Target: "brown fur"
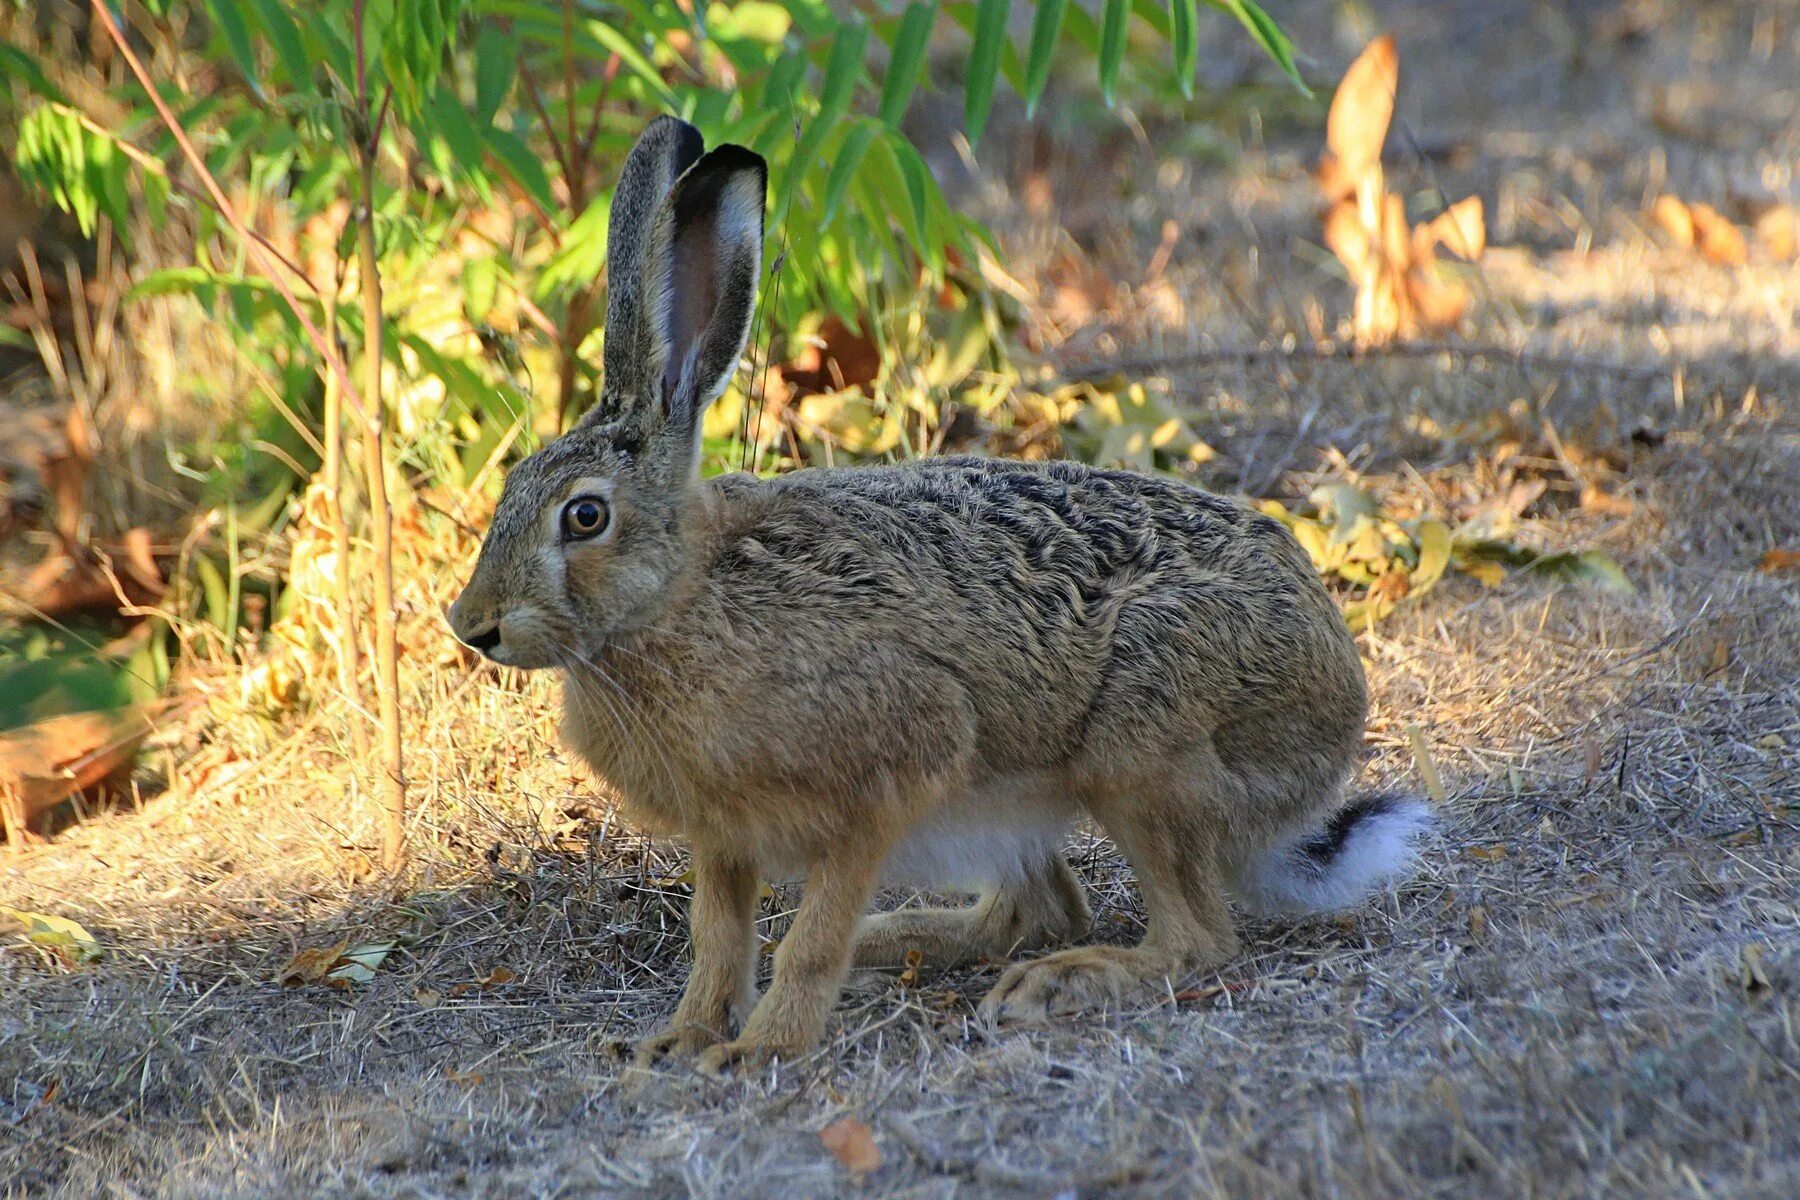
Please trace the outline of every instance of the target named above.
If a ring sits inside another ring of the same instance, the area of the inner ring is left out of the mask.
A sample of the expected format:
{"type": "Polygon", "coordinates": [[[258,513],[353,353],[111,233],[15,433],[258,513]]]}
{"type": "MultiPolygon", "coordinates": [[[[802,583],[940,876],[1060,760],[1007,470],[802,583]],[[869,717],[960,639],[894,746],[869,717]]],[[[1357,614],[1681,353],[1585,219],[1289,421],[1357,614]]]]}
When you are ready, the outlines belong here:
{"type": "MultiPolygon", "coordinates": [[[[1334,809],[1360,744],[1367,700],[1355,646],[1305,554],[1279,522],[1173,481],[1076,465],[945,459],[878,468],[801,471],[775,479],[696,479],[691,440],[703,404],[658,397],[654,371],[628,374],[636,394],[616,394],[609,374],[605,412],[513,469],[472,580],[450,612],[455,630],[505,663],[565,671],[565,738],[625,798],[627,819],[689,839],[695,855],[694,970],[671,1031],[646,1041],[644,1056],[703,1050],[704,1065],[801,1052],[817,1043],[851,962],[894,965],[916,947],[935,965],[1047,946],[1082,934],[1090,920],[1078,883],[1051,843],[1019,838],[1020,862],[1001,865],[976,907],[862,917],[885,866],[921,828],[948,830],[987,820],[1039,822],[1052,832],[1077,809],[1093,815],[1134,865],[1150,920],[1141,946],[1068,949],[1009,969],[983,1006],[994,1019],[1029,1020],[1157,988],[1236,953],[1225,891],[1247,858],[1334,809]],[[801,874],[806,882],[794,925],[778,949],[771,988],[731,1036],[752,987],[754,882],[762,874],[801,874]],[[605,495],[611,518],[604,538],[570,542],[560,535],[562,506],[578,495],[605,495]]],[[[718,322],[749,322],[750,295],[726,278],[702,343],[743,345],[718,322]]],[[[691,171],[654,210],[651,246],[667,246],[691,171]]],[[[644,234],[615,220],[614,241],[644,234]]]]}

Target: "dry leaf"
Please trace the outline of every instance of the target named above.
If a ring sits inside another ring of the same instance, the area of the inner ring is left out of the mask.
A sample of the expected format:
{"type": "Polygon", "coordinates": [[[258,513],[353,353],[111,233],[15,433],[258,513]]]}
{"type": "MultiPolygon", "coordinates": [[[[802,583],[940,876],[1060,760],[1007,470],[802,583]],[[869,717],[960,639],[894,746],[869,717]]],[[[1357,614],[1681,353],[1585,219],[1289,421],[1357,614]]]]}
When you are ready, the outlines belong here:
{"type": "Polygon", "coordinates": [[[1778,262],[1792,261],[1800,252],[1800,216],[1793,207],[1778,205],[1765,210],[1756,220],[1754,228],[1757,239],[1769,257],[1778,262]]]}
{"type": "Polygon", "coordinates": [[[1784,571],[1800,570],[1800,550],[1784,548],[1772,548],[1761,558],[1758,569],[1762,572],[1771,574],[1784,571]]]}
{"type": "Polygon", "coordinates": [[[450,991],[451,997],[460,997],[475,991],[488,991],[517,979],[516,973],[503,966],[496,966],[477,980],[457,984],[450,991]]]}
{"type": "Polygon", "coordinates": [[[82,712],[53,717],[0,734],[0,795],[8,794],[19,811],[7,813],[7,832],[27,833],[32,818],[77,793],[129,772],[142,742],[152,729],[149,713],[139,709],[125,709],[112,712],[82,712]]]}
{"type": "Polygon", "coordinates": [[[1703,257],[1714,263],[1722,265],[1742,265],[1748,262],[1748,245],[1743,233],[1717,210],[1706,204],[1692,204],[1687,207],[1694,226],[1697,245],[1703,257]]]}
{"type": "Polygon", "coordinates": [[[1488,924],[1488,911],[1485,905],[1475,905],[1470,909],[1468,927],[1468,940],[1470,944],[1478,943],[1484,940],[1488,924]]]}
{"type": "Polygon", "coordinates": [[[821,1142],[847,1170],[856,1175],[867,1174],[880,1166],[881,1154],[873,1139],[871,1131],[867,1125],[853,1117],[846,1116],[826,1126],[819,1134],[821,1142]]]}
{"type": "Polygon", "coordinates": [[[1676,196],[1664,194],[1655,201],[1652,210],[1652,218],[1676,246],[1682,248],[1692,248],[1696,242],[1695,224],[1687,205],[1676,196]]]}
{"type": "Polygon", "coordinates": [[[919,972],[924,960],[924,954],[916,949],[908,951],[905,956],[905,970],[897,977],[897,986],[903,989],[916,987],[919,980],[919,972]]]}
{"type": "Polygon", "coordinates": [[[1337,166],[1351,181],[1352,190],[1361,175],[1379,162],[1394,109],[1398,80],[1398,60],[1396,44],[1392,35],[1383,35],[1370,42],[1348,68],[1335,93],[1327,119],[1327,146],[1337,166]]]}
{"type": "Polygon", "coordinates": [[[1479,196],[1471,196],[1452,204],[1419,229],[1419,234],[1429,245],[1442,248],[1467,261],[1475,261],[1485,252],[1486,236],[1483,202],[1479,196]]]}
{"type": "Polygon", "coordinates": [[[275,975],[276,980],[282,987],[291,987],[321,981],[341,960],[350,943],[346,939],[329,948],[301,948],[275,975]]]}
{"type": "Polygon", "coordinates": [[[1746,997],[1752,1000],[1762,1000],[1772,994],[1774,989],[1763,965],[1764,947],[1757,944],[1749,944],[1741,949],[1738,977],[1739,985],[1746,997]]]}
{"type": "Polygon", "coordinates": [[[1422,729],[1417,723],[1407,722],[1405,729],[1426,788],[1433,801],[1440,805],[1446,803],[1447,795],[1438,768],[1422,729]]]}

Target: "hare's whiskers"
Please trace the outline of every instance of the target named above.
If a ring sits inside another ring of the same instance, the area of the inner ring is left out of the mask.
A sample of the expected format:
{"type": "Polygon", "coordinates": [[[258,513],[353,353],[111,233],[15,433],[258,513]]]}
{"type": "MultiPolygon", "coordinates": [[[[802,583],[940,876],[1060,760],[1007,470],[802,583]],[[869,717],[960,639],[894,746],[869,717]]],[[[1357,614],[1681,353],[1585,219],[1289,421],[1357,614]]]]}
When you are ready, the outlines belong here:
{"type": "Polygon", "coordinates": [[[614,715],[627,739],[633,737],[620,714],[631,719],[637,730],[637,738],[656,752],[659,764],[669,783],[672,798],[678,808],[682,808],[683,792],[672,757],[640,705],[634,705],[632,698],[602,667],[570,647],[564,646],[562,650],[569,656],[567,661],[585,670],[616,693],[621,701],[616,707],[604,692],[597,691],[593,693],[614,715]]]}

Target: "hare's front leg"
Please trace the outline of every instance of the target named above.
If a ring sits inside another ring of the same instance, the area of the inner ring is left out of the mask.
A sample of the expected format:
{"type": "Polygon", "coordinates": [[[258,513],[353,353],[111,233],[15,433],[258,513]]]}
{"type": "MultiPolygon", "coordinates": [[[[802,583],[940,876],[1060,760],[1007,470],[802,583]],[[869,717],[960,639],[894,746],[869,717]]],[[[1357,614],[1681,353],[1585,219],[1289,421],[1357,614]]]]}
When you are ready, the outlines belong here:
{"type": "Polygon", "coordinates": [[[669,1054],[690,1055],[729,1038],[733,1019],[747,1010],[753,997],[757,947],[754,926],[758,876],[756,865],[698,845],[694,853],[694,893],[689,911],[693,961],[689,979],[669,1027],[640,1041],[636,1055],[639,1066],[650,1066],[669,1054]]]}
{"type": "Polygon", "coordinates": [[[837,846],[809,872],[793,924],[774,955],[774,978],[736,1040],[707,1048],[700,1060],[701,1069],[716,1073],[739,1063],[758,1063],[773,1058],[793,1059],[817,1046],[849,968],[857,924],[873,894],[886,850],[886,841],[865,841],[837,846]]]}

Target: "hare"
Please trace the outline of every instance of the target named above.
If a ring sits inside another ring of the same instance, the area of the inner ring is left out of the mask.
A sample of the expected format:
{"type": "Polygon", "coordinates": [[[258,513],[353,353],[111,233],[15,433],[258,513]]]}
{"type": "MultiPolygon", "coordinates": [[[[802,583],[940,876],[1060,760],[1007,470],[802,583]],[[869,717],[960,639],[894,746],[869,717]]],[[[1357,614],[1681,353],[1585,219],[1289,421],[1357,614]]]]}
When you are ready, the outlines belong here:
{"type": "Polygon", "coordinates": [[[1340,796],[1362,744],[1367,694],[1355,644],[1304,551],[1278,521],[1173,480],[1080,465],[948,458],[890,466],[801,470],[777,478],[699,477],[700,418],[736,370],[752,318],[761,261],[766,164],[734,144],[705,151],[695,128],[664,116],[650,124],[624,163],[610,218],[603,394],[578,426],[511,469],[469,583],[447,613],[456,637],[500,664],[564,673],[564,740],[621,794],[627,821],[692,843],[692,972],[670,1027],[639,1044],[640,1060],[699,1053],[703,1069],[801,1054],[818,1044],[850,966],[899,966],[914,949],[933,967],[1040,950],[1081,938],[1092,922],[1081,884],[1060,852],[1065,831],[1084,812],[1098,822],[1133,866],[1149,919],[1139,945],[1070,947],[1007,968],[981,1006],[989,1020],[1024,1022],[1155,993],[1238,952],[1227,896],[1264,909],[1317,910],[1345,904],[1406,869],[1430,810],[1410,798],[1340,796]],[[766,992],[755,1005],[755,904],[762,876],[803,877],[804,891],[766,992]],[[974,906],[863,915],[884,880],[980,892],[974,906]]]}

